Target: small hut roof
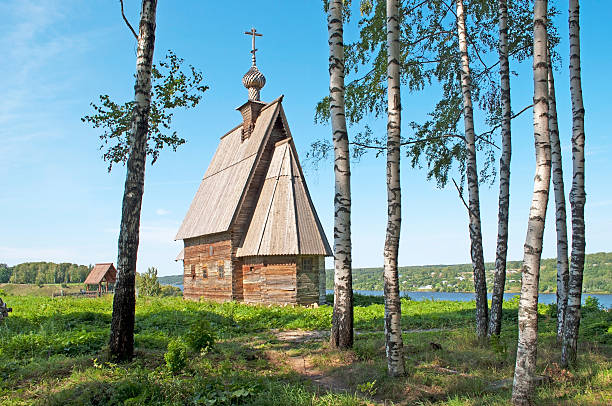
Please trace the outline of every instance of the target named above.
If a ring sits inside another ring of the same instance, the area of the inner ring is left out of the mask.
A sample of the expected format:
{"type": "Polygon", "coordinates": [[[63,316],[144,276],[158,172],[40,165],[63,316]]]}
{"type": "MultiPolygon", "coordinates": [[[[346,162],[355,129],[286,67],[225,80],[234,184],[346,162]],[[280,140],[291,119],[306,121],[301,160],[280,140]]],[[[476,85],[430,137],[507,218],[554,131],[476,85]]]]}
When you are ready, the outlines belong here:
{"type": "Polygon", "coordinates": [[[113,263],[100,263],[96,264],[85,280],[84,284],[92,285],[99,284],[106,275],[108,274],[107,282],[115,282],[116,276],[116,270],[113,263]]]}
{"type": "Polygon", "coordinates": [[[264,183],[249,227],[244,242],[237,252],[237,257],[271,255],[320,255],[331,256],[331,250],[328,243],[310,197],[299,163],[292,138],[288,138],[276,144],[264,183]]]}
{"type": "Polygon", "coordinates": [[[231,225],[257,160],[275,123],[281,108],[281,97],[263,107],[250,136],[242,141],[242,124],[223,136],[180,228],[174,239],[178,240],[227,231],[231,225]]]}

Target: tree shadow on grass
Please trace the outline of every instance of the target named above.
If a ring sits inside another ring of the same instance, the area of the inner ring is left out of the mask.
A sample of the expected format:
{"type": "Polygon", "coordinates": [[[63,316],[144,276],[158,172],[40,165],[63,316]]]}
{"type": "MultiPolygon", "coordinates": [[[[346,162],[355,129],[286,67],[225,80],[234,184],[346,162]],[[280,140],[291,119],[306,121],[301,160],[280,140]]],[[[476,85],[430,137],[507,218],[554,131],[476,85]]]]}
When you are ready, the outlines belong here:
{"type": "Polygon", "coordinates": [[[233,405],[247,404],[252,405],[324,405],[334,404],[355,405],[364,403],[347,394],[330,395],[321,393],[307,381],[294,372],[279,369],[269,361],[265,353],[254,348],[246,337],[244,343],[232,342],[230,346],[219,342],[217,350],[204,354],[189,354],[188,366],[181,372],[172,375],[162,363],[163,354],[151,352],[140,352],[139,357],[132,362],[120,365],[107,364],[91,367],[58,382],[55,388],[43,389],[36,395],[46,400],[39,404],[52,405],[78,405],[89,404],[112,405],[192,405],[196,404],[233,405]],[[335,401],[329,402],[324,396],[331,396],[335,401]]]}

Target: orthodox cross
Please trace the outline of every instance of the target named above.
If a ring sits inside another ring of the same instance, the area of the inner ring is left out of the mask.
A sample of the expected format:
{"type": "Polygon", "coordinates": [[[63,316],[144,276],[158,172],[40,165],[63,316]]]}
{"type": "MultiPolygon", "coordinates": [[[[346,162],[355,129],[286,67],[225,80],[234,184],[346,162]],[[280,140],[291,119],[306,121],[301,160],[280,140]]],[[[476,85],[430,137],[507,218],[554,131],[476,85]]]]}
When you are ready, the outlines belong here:
{"type": "Polygon", "coordinates": [[[245,32],[246,35],[251,35],[252,37],[252,51],[250,51],[252,54],[252,63],[254,67],[256,63],[256,58],[255,54],[257,50],[255,47],[255,37],[258,36],[263,36],[262,34],[258,33],[257,33],[255,28],[252,28],[250,32],[245,32]]]}

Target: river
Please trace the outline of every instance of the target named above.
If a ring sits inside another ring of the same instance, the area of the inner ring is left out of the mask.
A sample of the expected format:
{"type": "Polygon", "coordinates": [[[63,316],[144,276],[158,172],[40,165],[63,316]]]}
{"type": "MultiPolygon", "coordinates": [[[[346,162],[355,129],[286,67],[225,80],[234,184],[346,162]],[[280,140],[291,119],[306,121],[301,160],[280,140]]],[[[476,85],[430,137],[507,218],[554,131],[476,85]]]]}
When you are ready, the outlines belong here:
{"type": "MultiPolygon", "coordinates": [[[[471,301],[475,300],[475,294],[464,292],[440,292],[418,291],[404,291],[400,293],[402,297],[407,296],[414,300],[427,300],[450,301],[471,301]]],[[[596,297],[604,308],[612,308],[612,294],[582,294],[582,304],[588,296],[596,297]]],[[[539,303],[550,304],[556,302],[556,293],[539,293],[539,303]]],[[[356,294],[375,296],[382,296],[384,291],[354,290],[356,294]]],[[[518,295],[518,293],[504,293],[504,300],[509,300],[518,295]]],[[[172,285],[178,287],[182,290],[183,288],[182,284],[172,285]]],[[[333,294],[333,290],[327,290],[327,294],[333,294]]],[[[488,299],[491,300],[491,295],[489,292],[488,299]]]]}
{"type": "MultiPolygon", "coordinates": [[[[428,300],[451,301],[471,301],[475,300],[475,294],[466,292],[440,292],[418,291],[405,291],[401,292],[401,297],[408,296],[413,300],[428,300]]],[[[602,306],[606,308],[612,308],[612,294],[588,294],[582,293],[582,303],[584,304],[585,299],[589,296],[597,298],[602,306]]],[[[556,302],[556,293],[539,293],[539,303],[550,304],[556,302]]],[[[383,291],[370,291],[354,290],[355,293],[364,295],[379,296],[383,296],[383,291]]],[[[504,300],[509,300],[520,294],[518,293],[504,293],[504,300]]],[[[487,296],[490,301],[492,294],[488,292],[487,296]]],[[[333,290],[327,290],[327,294],[333,294],[333,290]]]]}

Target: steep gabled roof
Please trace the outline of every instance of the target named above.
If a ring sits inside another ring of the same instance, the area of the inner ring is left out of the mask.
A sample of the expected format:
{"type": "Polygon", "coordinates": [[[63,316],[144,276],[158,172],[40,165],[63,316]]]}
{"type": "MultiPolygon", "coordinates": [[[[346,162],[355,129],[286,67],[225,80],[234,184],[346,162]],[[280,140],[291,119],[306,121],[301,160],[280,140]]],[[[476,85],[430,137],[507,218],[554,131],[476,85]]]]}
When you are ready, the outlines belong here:
{"type": "Polygon", "coordinates": [[[299,163],[292,138],[279,141],[275,146],[272,157],[259,198],[242,246],[237,251],[237,257],[271,255],[320,255],[331,256],[331,251],[309,195],[299,163]]]}
{"type": "Polygon", "coordinates": [[[89,274],[83,284],[95,285],[101,282],[104,277],[108,274],[107,280],[110,282],[114,282],[116,277],[116,269],[112,263],[100,263],[95,265],[91,272],[89,274]]]}
{"type": "Polygon", "coordinates": [[[242,125],[238,126],[221,138],[219,145],[179,230],[175,238],[177,240],[228,231],[230,227],[262,149],[275,123],[281,108],[281,97],[263,107],[250,136],[242,141],[242,125]]]}

